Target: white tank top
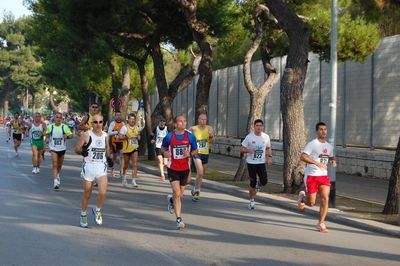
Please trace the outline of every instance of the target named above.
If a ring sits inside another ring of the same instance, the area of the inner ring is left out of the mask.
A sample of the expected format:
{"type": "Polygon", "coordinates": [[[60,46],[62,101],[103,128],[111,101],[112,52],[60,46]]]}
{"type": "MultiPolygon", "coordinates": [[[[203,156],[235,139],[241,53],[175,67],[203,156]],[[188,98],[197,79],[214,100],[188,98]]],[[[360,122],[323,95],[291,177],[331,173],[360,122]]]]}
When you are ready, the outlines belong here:
{"type": "Polygon", "coordinates": [[[87,145],[82,148],[84,148],[88,149],[88,156],[84,158],[84,162],[91,163],[105,163],[106,161],[106,139],[107,133],[103,132],[101,136],[100,137],[95,135],[92,130],[89,130],[89,139],[87,145]]]}

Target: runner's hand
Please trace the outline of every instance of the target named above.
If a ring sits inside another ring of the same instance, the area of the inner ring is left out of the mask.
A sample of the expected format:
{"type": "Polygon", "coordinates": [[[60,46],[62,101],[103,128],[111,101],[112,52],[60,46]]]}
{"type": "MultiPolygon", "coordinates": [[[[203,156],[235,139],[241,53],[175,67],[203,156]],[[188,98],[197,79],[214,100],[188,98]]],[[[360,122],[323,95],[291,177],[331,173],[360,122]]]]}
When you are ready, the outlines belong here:
{"type": "Polygon", "coordinates": [[[85,148],[83,148],[81,152],[81,154],[83,157],[87,157],[88,155],[88,150],[85,148]]]}

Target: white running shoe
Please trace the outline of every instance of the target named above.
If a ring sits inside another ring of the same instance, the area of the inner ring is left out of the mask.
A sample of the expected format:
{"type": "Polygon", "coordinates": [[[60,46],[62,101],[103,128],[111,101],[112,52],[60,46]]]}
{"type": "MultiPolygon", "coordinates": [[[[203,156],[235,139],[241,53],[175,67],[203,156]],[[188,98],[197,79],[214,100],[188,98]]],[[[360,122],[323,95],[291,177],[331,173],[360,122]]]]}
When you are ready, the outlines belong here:
{"type": "Polygon", "coordinates": [[[60,186],[60,182],[61,184],[59,175],[58,173],[57,177],[56,181],[57,179],[57,185],[60,186]]]}
{"type": "Polygon", "coordinates": [[[137,188],[138,186],[135,179],[132,179],[131,186],[132,187],[137,188]]]}
{"type": "Polygon", "coordinates": [[[34,167],[33,166],[32,171],[33,174],[37,173],[37,171],[36,167],[34,167]]]}
{"type": "Polygon", "coordinates": [[[174,206],[172,202],[173,195],[172,197],[172,195],[168,195],[167,198],[168,205],[167,207],[168,211],[172,214],[174,213],[174,206]]]}
{"type": "Polygon", "coordinates": [[[17,151],[15,157],[18,157],[19,155],[19,153],[17,151]]]}
{"type": "Polygon", "coordinates": [[[87,228],[88,226],[87,217],[86,215],[82,216],[81,214],[80,219],[80,226],[83,228],[87,228]]]}
{"type": "Polygon", "coordinates": [[[302,210],[305,208],[304,198],[306,194],[305,195],[305,191],[301,191],[299,192],[298,205],[299,209],[302,210]]]}
{"type": "Polygon", "coordinates": [[[92,212],[94,216],[94,220],[97,225],[102,225],[102,215],[100,211],[96,211],[96,207],[93,207],[92,210],[92,212]]]}
{"type": "Polygon", "coordinates": [[[57,179],[54,179],[54,189],[59,189],[59,184],[57,179]]]}
{"type": "Polygon", "coordinates": [[[250,201],[250,202],[248,206],[249,209],[254,209],[255,207],[255,201],[250,201]]]}
{"type": "Polygon", "coordinates": [[[127,180],[126,176],[123,176],[122,179],[122,183],[123,187],[126,187],[127,185],[127,180]]]}
{"type": "Polygon", "coordinates": [[[179,230],[184,229],[185,225],[183,221],[181,220],[183,219],[177,219],[176,224],[177,222],[177,229],[179,230]]]}
{"type": "Polygon", "coordinates": [[[38,165],[36,168],[36,173],[40,173],[40,167],[38,165]]]}

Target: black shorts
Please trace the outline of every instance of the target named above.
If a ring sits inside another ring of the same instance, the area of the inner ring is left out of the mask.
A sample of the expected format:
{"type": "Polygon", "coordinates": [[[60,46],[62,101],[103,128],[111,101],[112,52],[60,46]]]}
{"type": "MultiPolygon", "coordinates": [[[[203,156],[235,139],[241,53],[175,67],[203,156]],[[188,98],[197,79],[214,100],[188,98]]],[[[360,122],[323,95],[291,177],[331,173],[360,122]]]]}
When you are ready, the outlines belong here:
{"type": "Polygon", "coordinates": [[[124,156],[131,157],[133,153],[137,152],[140,150],[136,149],[131,152],[127,153],[123,153],[124,156]]]}
{"type": "Polygon", "coordinates": [[[155,148],[155,152],[157,156],[161,156],[160,155],[164,157],[164,156],[162,152],[161,148],[155,148]]]}
{"type": "Polygon", "coordinates": [[[66,150],[61,151],[57,151],[51,150],[49,151],[55,153],[59,156],[57,157],[60,158],[64,156],[66,152],[66,150]]]}
{"type": "Polygon", "coordinates": [[[118,153],[121,149],[122,151],[122,142],[112,142],[112,146],[111,144],[112,149],[112,153],[118,153]]]}
{"type": "Polygon", "coordinates": [[[188,176],[190,173],[190,169],[182,171],[178,171],[167,168],[167,172],[169,181],[171,182],[175,181],[179,181],[180,182],[180,186],[184,186],[187,185],[188,176]]]}
{"type": "Polygon", "coordinates": [[[17,134],[13,133],[13,139],[16,139],[17,141],[21,141],[22,137],[22,134],[17,134]]]}
{"type": "Polygon", "coordinates": [[[260,183],[263,186],[267,184],[267,174],[265,162],[261,164],[247,164],[248,172],[249,172],[250,186],[254,188],[256,184],[257,179],[257,175],[258,175],[260,183]]]}

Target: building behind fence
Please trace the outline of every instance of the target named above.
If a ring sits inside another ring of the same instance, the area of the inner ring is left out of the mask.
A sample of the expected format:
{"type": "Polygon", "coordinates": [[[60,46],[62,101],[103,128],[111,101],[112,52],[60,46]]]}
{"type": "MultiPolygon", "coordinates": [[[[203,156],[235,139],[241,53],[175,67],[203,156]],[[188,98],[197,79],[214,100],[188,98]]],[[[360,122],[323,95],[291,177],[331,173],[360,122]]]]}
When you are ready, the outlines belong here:
{"type": "MultiPolygon", "coordinates": [[[[364,64],[352,62],[346,62],[338,66],[336,143],[340,148],[364,148],[363,152],[378,149],[392,150],[396,148],[399,137],[400,113],[400,65],[398,61],[400,53],[400,35],[384,38],[376,51],[364,64]]],[[[250,96],[244,85],[243,72],[243,65],[214,71],[210,91],[208,121],[219,138],[241,139],[246,135],[246,129],[250,106],[250,96]]],[[[319,60],[317,55],[309,53],[309,65],[303,94],[306,125],[309,139],[315,138],[315,124],[320,121],[324,121],[329,126],[330,119],[331,79],[331,65],[319,60]]],[[[278,143],[282,141],[282,119],[280,109],[280,79],[266,98],[262,115],[265,131],[272,139],[278,143]]],[[[197,77],[190,86],[176,97],[173,103],[173,114],[186,116],[189,126],[195,124],[195,101],[197,77]]],[[[260,86],[266,78],[261,61],[252,63],[252,78],[255,85],[260,86]]],[[[272,64],[282,75],[286,62],[286,57],[272,59],[272,64]]],[[[158,95],[152,95],[151,100],[151,106],[155,107],[158,102],[158,95]]],[[[357,167],[356,174],[360,169],[373,168],[364,165],[357,167]]],[[[364,171],[361,175],[371,175],[371,171],[364,171]]],[[[386,168],[390,165],[384,165],[382,169],[386,168]]],[[[385,156],[390,161],[391,156],[385,156]]],[[[394,162],[385,162],[390,164],[394,162]]]]}

